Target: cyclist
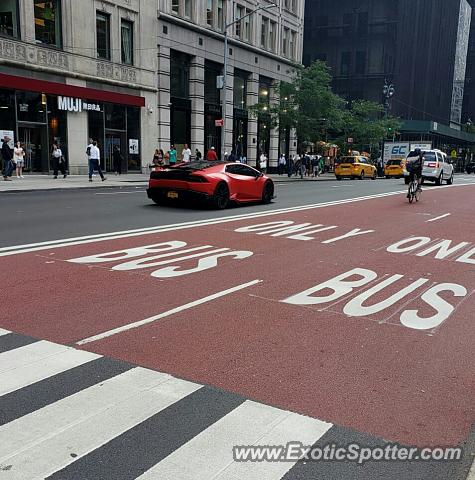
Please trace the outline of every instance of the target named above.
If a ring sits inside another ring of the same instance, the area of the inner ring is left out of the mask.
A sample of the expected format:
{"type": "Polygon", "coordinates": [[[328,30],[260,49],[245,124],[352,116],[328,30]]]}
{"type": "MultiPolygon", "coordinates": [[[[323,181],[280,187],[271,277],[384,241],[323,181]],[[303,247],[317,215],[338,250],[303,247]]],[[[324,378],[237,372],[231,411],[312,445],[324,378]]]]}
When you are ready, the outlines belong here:
{"type": "MultiPolygon", "coordinates": [[[[420,149],[416,149],[414,152],[415,155],[410,157],[407,161],[406,165],[406,169],[410,174],[410,182],[411,184],[414,180],[415,175],[417,175],[418,187],[418,192],[422,191],[421,187],[422,181],[422,174],[424,159],[423,153],[420,149]]],[[[407,198],[411,195],[408,193],[407,198]]]]}

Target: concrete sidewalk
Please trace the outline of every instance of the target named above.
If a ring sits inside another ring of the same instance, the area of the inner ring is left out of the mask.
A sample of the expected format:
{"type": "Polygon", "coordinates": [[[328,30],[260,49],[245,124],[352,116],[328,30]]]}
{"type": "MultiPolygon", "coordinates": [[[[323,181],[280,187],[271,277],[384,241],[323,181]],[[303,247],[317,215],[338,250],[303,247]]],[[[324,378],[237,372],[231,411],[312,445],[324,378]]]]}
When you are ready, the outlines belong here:
{"type": "Polygon", "coordinates": [[[88,182],[88,175],[69,175],[65,180],[60,176],[55,180],[52,175],[47,175],[25,174],[25,179],[17,179],[14,175],[11,182],[0,179],[0,192],[36,191],[37,190],[62,190],[86,188],[124,187],[147,185],[149,176],[150,175],[138,174],[126,174],[122,175],[106,174],[106,181],[102,182],[100,177],[97,175],[93,177],[93,182],[88,182]]]}

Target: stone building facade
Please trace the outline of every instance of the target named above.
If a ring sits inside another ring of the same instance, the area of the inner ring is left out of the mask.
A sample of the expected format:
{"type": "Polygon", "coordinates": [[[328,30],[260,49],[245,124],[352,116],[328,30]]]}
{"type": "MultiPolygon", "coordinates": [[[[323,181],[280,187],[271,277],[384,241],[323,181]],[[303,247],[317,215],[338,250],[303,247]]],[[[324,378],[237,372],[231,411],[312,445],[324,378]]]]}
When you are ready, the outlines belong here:
{"type": "Polygon", "coordinates": [[[98,141],[101,150],[103,167],[111,171],[113,146],[119,146],[123,157],[122,171],[140,171],[145,159],[151,158],[156,137],[157,122],[156,101],[156,37],[157,12],[153,2],[142,0],[99,1],[95,0],[56,0],[48,1],[26,0],[1,0],[0,5],[0,134],[7,133],[23,143],[27,154],[27,170],[46,173],[51,169],[50,155],[53,142],[59,143],[66,158],[70,173],[87,173],[86,145],[90,136],[98,141]]]}
{"type": "Polygon", "coordinates": [[[184,143],[190,144],[193,151],[197,148],[204,152],[212,146],[221,154],[221,137],[223,128],[215,125],[223,117],[221,91],[217,88],[216,77],[223,74],[224,44],[224,26],[236,20],[243,19],[228,29],[229,40],[225,119],[225,150],[247,158],[249,164],[254,165],[261,152],[268,154],[270,167],[276,167],[279,153],[294,154],[296,147],[296,140],[292,132],[284,132],[271,128],[264,110],[258,119],[248,114],[248,107],[260,100],[271,103],[276,100],[277,81],[290,81],[295,73],[295,65],[300,64],[302,59],[304,0],[276,0],[276,6],[256,11],[259,7],[267,6],[268,2],[259,0],[160,0],[159,7],[158,44],[158,79],[159,145],[165,149],[173,142],[179,152],[184,143]]]}

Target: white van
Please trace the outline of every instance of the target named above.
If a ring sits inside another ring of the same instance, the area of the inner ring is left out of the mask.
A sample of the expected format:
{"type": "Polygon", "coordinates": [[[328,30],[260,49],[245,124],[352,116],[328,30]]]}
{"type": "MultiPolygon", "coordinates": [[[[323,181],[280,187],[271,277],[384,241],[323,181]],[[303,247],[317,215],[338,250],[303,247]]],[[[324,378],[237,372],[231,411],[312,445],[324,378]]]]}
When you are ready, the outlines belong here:
{"type": "MultiPolygon", "coordinates": [[[[440,150],[436,149],[424,150],[423,152],[424,161],[422,175],[423,180],[433,181],[437,185],[441,185],[443,181],[446,181],[447,185],[453,184],[454,178],[454,168],[447,155],[440,150]]],[[[418,155],[417,151],[411,151],[408,156],[406,162],[418,155]]],[[[405,184],[409,184],[409,174],[404,167],[405,184]]]]}

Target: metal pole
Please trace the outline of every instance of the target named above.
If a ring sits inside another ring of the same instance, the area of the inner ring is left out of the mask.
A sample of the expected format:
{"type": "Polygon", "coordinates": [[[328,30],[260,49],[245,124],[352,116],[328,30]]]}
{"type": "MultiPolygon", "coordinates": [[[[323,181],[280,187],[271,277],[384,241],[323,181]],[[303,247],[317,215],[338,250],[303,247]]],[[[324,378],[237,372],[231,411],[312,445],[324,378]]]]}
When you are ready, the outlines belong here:
{"type": "Polygon", "coordinates": [[[225,25],[224,38],[224,68],[223,73],[222,104],[222,118],[223,124],[221,134],[221,159],[224,160],[225,148],[226,126],[226,114],[227,92],[227,80],[228,58],[228,31],[229,25],[225,25]]]}

